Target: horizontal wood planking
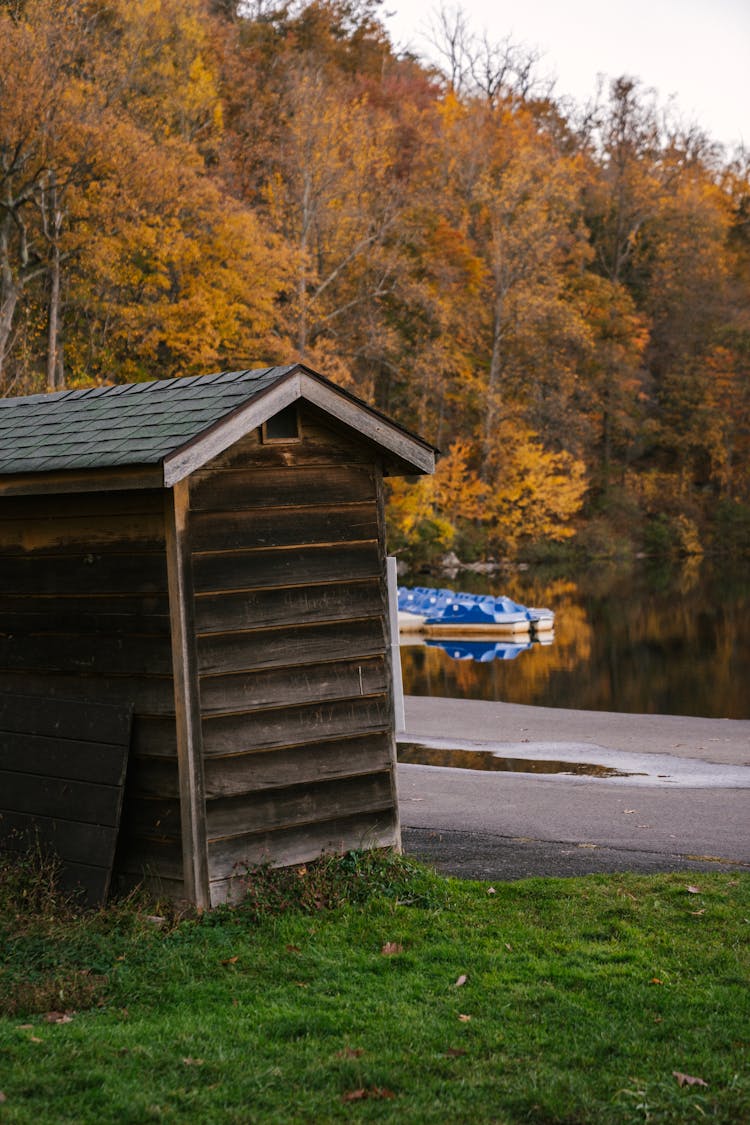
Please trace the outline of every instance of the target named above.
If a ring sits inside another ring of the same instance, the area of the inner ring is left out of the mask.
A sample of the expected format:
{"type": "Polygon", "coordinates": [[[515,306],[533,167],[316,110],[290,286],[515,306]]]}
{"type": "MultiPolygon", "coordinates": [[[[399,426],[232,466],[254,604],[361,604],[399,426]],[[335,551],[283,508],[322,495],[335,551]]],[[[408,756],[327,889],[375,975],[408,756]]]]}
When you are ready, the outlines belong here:
{"type": "Polygon", "coordinates": [[[192,545],[195,552],[314,544],[376,539],[378,534],[377,514],[374,500],[356,504],[259,509],[244,511],[224,511],[218,510],[194,512],[191,522],[192,545]]]}
{"type": "Polygon", "coordinates": [[[381,618],[372,617],[354,621],[286,626],[252,631],[212,635],[198,639],[198,662],[201,675],[278,667],[283,667],[336,660],[344,652],[351,658],[364,658],[385,653],[384,627],[381,618]]]}
{"type": "Polygon", "coordinates": [[[38,815],[31,820],[27,814],[3,811],[0,815],[2,819],[3,847],[11,851],[24,850],[28,847],[35,847],[40,840],[64,863],[92,865],[92,857],[104,856],[112,846],[112,827],[38,815]]]}
{"type": "Polygon", "coordinates": [[[53,554],[63,556],[80,554],[82,550],[106,553],[110,550],[122,550],[124,544],[129,544],[133,550],[162,551],[164,542],[163,518],[157,514],[143,514],[64,518],[54,517],[14,520],[0,519],[0,556],[53,554]]]}
{"type": "MultiPolygon", "coordinates": [[[[122,813],[122,834],[126,840],[138,839],[170,842],[181,845],[181,824],[179,799],[147,796],[129,792],[122,813]]],[[[118,868],[120,864],[118,855],[118,868]]]]}
{"type": "Polygon", "coordinates": [[[0,500],[0,530],[5,520],[16,521],[80,520],[89,519],[93,528],[101,517],[161,516],[163,521],[163,491],[132,491],[119,493],[94,492],[65,495],[45,495],[21,497],[5,497],[0,500]]]}
{"type": "Polygon", "coordinates": [[[0,730],[55,738],[64,737],[62,732],[69,728],[74,728],[76,741],[97,743],[106,742],[120,745],[128,738],[130,729],[130,715],[120,709],[92,701],[83,710],[77,701],[63,699],[57,700],[53,708],[44,707],[45,696],[15,693],[11,695],[0,694],[0,730]]]}
{"type": "Polygon", "coordinates": [[[133,887],[132,876],[138,883],[144,878],[152,888],[154,879],[161,879],[180,884],[179,891],[182,892],[182,848],[179,840],[171,839],[141,838],[131,833],[127,825],[123,821],[113,875],[113,881],[116,886],[127,885],[133,887]]]}
{"type": "MultiPolygon", "coordinates": [[[[70,699],[55,700],[46,693],[36,697],[25,694],[0,696],[0,841],[4,846],[21,847],[37,840],[43,848],[52,849],[62,861],[62,882],[65,887],[82,886],[88,906],[102,904],[108,891],[120,817],[130,737],[131,705],[119,709],[95,703],[83,708],[70,699]]],[[[24,689],[29,690],[28,679],[24,678],[24,689]]]]}
{"type": "Polygon", "coordinates": [[[110,555],[87,551],[74,554],[51,553],[46,555],[4,556],[0,553],[0,582],[4,593],[74,595],[161,593],[166,589],[166,564],[163,552],[143,553],[129,551],[125,546],[122,553],[110,555]]]}
{"type": "MultiPolygon", "coordinates": [[[[375,772],[389,768],[391,763],[390,738],[385,733],[302,745],[267,751],[252,751],[221,757],[206,757],[204,774],[207,799],[239,796],[247,793],[375,772]]],[[[168,758],[130,756],[129,785],[131,792],[170,798],[176,797],[179,793],[176,763],[168,758]]]]}
{"type": "MultiPolygon", "coordinates": [[[[123,748],[103,743],[74,741],[53,735],[41,735],[0,730],[0,765],[2,769],[43,776],[48,775],[59,779],[87,781],[109,786],[123,784],[123,748]]],[[[4,799],[0,791],[0,805],[4,799]]]]}
{"type": "Polygon", "coordinates": [[[196,626],[199,636],[271,626],[284,626],[346,621],[350,619],[377,616],[382,613],[382,595],[379,578],[373,577],[354,582],[323,583],[214,594],[204,594],[196,597],[196,626]]]}
{"type": "Polygon", "coordinates": [[[154,715],[174,714],[174,701],[173,682],[171,676],[105,676],[85,675],[79,672],[63,674],[0,669],[0,692],[15,693],[28,692],[45,696],[50,699],[74,699],[86,702],[105,699],[113,705],[133,705],[136,711],[154,715]]]}
{"type": "Polygon", "coordinates": [[[331,546],[294,547],[283,549],[267,549],[196,555],[193,561],[195,591],[197,595],[207,592],[309,585],[326,581],[338,582],[377,577],[379,570],[377,542],[349,543],[331,546]]]}
{"type": "Polygon", "coordinates": [[[280,789],[269,789],[232,798],[219,798],[206,802],[207,836],[209,842],[227,837],[261,831],[274,830],[299,824],[311,824],[372,809],[379,810],[388,807],[391,802],[390,774],[385,772],[292,786],[280,789]]]}
{"type": "Polygon", "coordinates": [[[20,625],[25,628],[34,624],[33,617],[47,622],[54,617],[55,627],[71,632],[71,624],[82,633],[106,631],[130,634],[169,632],[169,607],[166,592],[140,595],[79,593],[64,595],[59,592],[14,594],[6,593],[0,586],[0,628],[6,632],[11,632],[20,625]]]}
{"type": "Polygon", "coordinates": [[[386,847],[397,843],[393,811],[387,808],[382,810],[370,810],[347,817],[259,834],[213,841],[209,845],[209,869],[211,876],[212,905],[242,895],[242,867],[251,867],[270,862],[275,866],[291,865],[310,861],[325,853],[342,854],[349,850],[370,847],[386,847]]]}
{"type": "Polygon", "coordinates": [[[45,473],[28,473],[0,476],[0,496],[58,495],[72,493],[89,493],[93,491],[102,491],[155,490],[163,488],[163,471],[160,465],[131,468],[90,470],[74,470],[45,473]]]}
{"type": "Polygon", "coordinates": [[[242,511],[256,509],[362,503],[375,497],[375,485],[372,470],[366,465],[338,465],[326,466],[324,471],[316,467],[300,467],[292,466],[229,470],[218,473],[211,471],[198,472],[191,479],[190,502],[192,511],[242,511]]]}
{"type": "MultiPolygon", "coordinates": [[[[20,670],[29,669],[68,673],[76,671],[105,676],[132,674],[135,669],[144,669],[144,675],[172,675],[172,656],[169,636],[120,636],[103,633],[82,635],[55,631],[48,633],[0,633],[0,668],[20,670]]],[[[55,623],[53,616],[47,624],[53,631],[55,623]]]]}
{"type": "Polygon", "coordinates": [[[323,702],[329,700],[378,695],[386,690],[387,682],[386,659],[382,656],[358,660],[330,662],[318,665],[307,665],[254,672],[201,677],[201,708],[203,717],[213,714],[267,707],[292,706],[296,704],[323,702]]]}
{"type": "MultiPolygon", "coordinates": [[[[276,709],[203,717],[204,752],[207,760],[213,755],[223,755],[256,749],[261,750],[295,746],[348,735],[375,733],[389,729],[389,717],[386,696],[378,696],[323,702],[317,701],[306,705],[290,707],[283,705],[276,709]]],[[[156,740],[151,738],[151,744],[155,746],[156,740]]]]}
{"type": "MultiPolygon", "coordinates": [[[[119,812],[118,786],[19,772],[0,768],[0,814],[9,811],[53,818],[67,819],[112,827],[116,825],[119,812]]],[[[0,754],[0,764],[4,760],[0,754]]]]}

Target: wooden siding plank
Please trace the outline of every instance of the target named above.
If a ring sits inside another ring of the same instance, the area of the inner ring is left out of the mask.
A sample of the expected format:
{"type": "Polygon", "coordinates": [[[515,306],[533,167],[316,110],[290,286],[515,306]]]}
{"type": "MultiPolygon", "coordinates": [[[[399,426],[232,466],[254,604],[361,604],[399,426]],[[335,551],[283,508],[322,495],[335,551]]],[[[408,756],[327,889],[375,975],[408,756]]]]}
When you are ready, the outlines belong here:
{"type": "Polygon", "coordinates": [[[67,729],[74,730],[76,742],[109,743],[120,745],[128,739],[130,728],[130,715],[126,710],[90,701],[84,710],[76,700],[57,699],[53,708],[40,705],[40,695],[0,695],[0,731],[22,733],[53,738],[63,738],[67,729]]]}
{"type": "Polygon", "coordinates": [[[376,577],[353,582],[314,584],[215,594],[201,594],[196,597],[196,629],[201,636],[275,625],[282,626],[345,621],[350,619],[376,616],[381,612],[379,583],[376,577]]]}
{"type": "MultiPolygon", "coordinates": [[[[36,774],[17,773],[0,767],[0,816],[4,812],[25,813],[30,815],[68,819],[79,819],[82,823],[98,824],[112,827],[116,825],[118,817],[119,786],[115,785],[103,785],[36,774]]],[[[0,764],[4,759],[0,753],[0,764]]]]}
{"type": "Polygon", "coordinates": [[[379,528],[378,545],[381,566],[380,581],[382,604],[382,613],[388,652],[386,663],[388,712],[391,750],[390,778],[392,799],[396,820],[395,827],[397,848],[401,848],[400,816],[397,786],[397,760],[395,690],[393,679],[393,665],[391,657],[391,650],[394,645],[398,647],[399,637],[392,635],[392,620],[389,602],[388,579],[388,563],[386,551],[387,538],[385,489],[382,474],[378,473],[376,477],[379,528]]]}
{"type": "Polygon", "coordinates": [[[203,717],[204,753],[207,759],[213,755],[223,755],[257,749],[271,749],[305,744],[343,736],[374,733],[388,729],[387,700],[384,695],[324,702],[316,702],[294,707],[283,705],[277,709],[203,717]]]}
{"type": "Polygon", "coordinates": [[[324,581],[337,582],[375,577],[379,574],[377,545],[375,541],[335,546],[318,546],[198,555],[194,561],[194,576],[195,588],[198,593],[250,589],[280,587],[295,585],[306,586],[324,581]]]}
{"type": "Polygon", "coordinates": [[[322,474],[318,468],[291,466],[232,470],[217,473],[202,471],[191,478],[191,507],[193,511],[222,511],[327,505],[359,503],[375,499],[375,487],[369,465],[332,465],[322,474]]]}
{"type": "Polygon", "coordinates": [[[88,905],[99,905],[105,900],[109,886],[119,824],[130,737],[130,706],[119,710],[98,704],[83,708],[68,700],[56,701],[48,696],[0,698],[0,845],[17,849],[38,841],[43,848],[55,850],[62,862],[62,885],[80,885],[88,905]]]}
{"type": "MultiPolygon", "coordinates": [[[[73,741],[52,735],[42,735],[1,731],[0,736],[0,763],[5,770],[74,781],[86,781],[109,786],[123,784],[123,758],[121,746],[98,742],[73,741]]],[[[4,800],[0,791],[0,804],[4,800]]]]}
{"type": "Polygon", "coordinates": [[[145,516],[158,516],[163,523],[163,496],[161,491],[135,491],[118,493],[85,493],[15,497],[3,497],[0,501],[0,529],[6,519],[13,522],[22,521],[73,520],[88,519],[94,527],[98,518],[145,516]]]}
{"type": "Polygon", "coordinates": [[[291,747],[274,751],[258,751],[226,757],[210,757],[205,762],[205,783],[207,800],[223,797],[235,797],[247,793],[299,784],[309,784],[384,770],[390,766],[390,745],[384,732],[373,735],[291,747]]]}
{"type": "Polygon", "coordinates": [[[390,778],[387,772],[324,781],[280,789],[270,789],[233,798],[220,798],[206,802],[208,844],[219,839],[253,832],[272,831],[302,823],[312,824],[369,810],[389,807],[391,796],[390,778]]]}
{"type": "Polygon", "coordinates": [[[143,467],[116,469],[76,470],[58,472],[14,474],[0,476],[0,496],[29,496],[38,494],[57,495],[61,494],[97,491],[155,490],[163,488],[163,473],[161,465],[143,467]]]}
{"type": "Polygon", "coordinates": [[[125,676],[117,677],[92,676],[79,673],[68,674],[14,671],[0,669],[0,693],[30,693],[43,696],[50,700],[77,700],[86,702],[103,699],[116,706],[133,706],[138,710],[148,714],[174,714],[174,695],[172,677],[125,676]]]}
{"type": "Polygon", "coordinates": [[[79,632],[114,631],[127,634],[134,634],[170,631],[169,608],[165,585],[163,593],[140,595],[121,594],[105,595],[80,592],[68,595],[55,591],[44,594],[35,593],[13,594],[0,590],[0,619],[3,631],[12,633],[17,623],[24,627],[33,623],[33,618],[48,620],[54,615],[57,627],[68,631],[73,624],[79,632]]]}
{"type": "MultiPolygon", "coordinates": [[[[99,633],[80,636],[76,634],[50,631],[52,633],[0,633],[0,667],[10,670],[27,670],[70,673],[76,671],[107,676],[130,673],[137,667],[147,668],[149,675],[172,675],[172,655],[169,636],[113,636],[99,633]]],[[[54,620],[48,624],[54,629],[54,620]]]]}
{"type": "Polygon", "coordinates": [[[257,509],[245,511],[227,511],[217,510],[196,512],[193,519],[193,550],[198,551],[210,551],[313,544],[376,539],[378,531],[377,514],[374,501],[338,506],[321,506],[257,509]]]}
{"type": "Polygon", "coordinates": [[[350,658],[364,658],[385,653],[384,623],[378,618],[366,618],[358,621],[348,621],[345,626],[340,622],[300,626],[296,625],[254,631],[212,635],[198,639],[198,662],[201,675],[279,667],[283,667],[336,660],[344,650],[350,658]]]}
{"type": "Polygon", "coordinates": [[[0,555],[0,579],[4,593],[39,594],[128,594],[159,593],[166,589],[166,566],[163,552],[147,553],[124,553],[112,555],[90,552],[79,554],[54,554],[20,557],[0,555]]]}
{"type": "Polygon", "coordinates": [[[161,515],[149,513],[123,516],[104,515],[96,517],[61,518],[53,516],[31,518],[27,517],[17,520],[0,519],[0,556],[18,555],[29,556],[51,554],[62,555],[80,555],[82,551],[104,553],[108,550],[121,550],[124,543],[139,551],[159,551],[163,549],[163,521],[161,515]]]}
{"type": "Polygon", "coordinates": [[[183,861],[183,879],[187,897],[200,908],[208,907],[210,902],[205,829],[205,803],[203,785],[203,752],[194,617],[194,600],[189,521],[189,486],[187,481],[178,483],[171,493],[165,494],[165,517],[170,604],[176,723],[183,861]]]}
{"type": "Polygon", "coordinates": [[[286,706],[362,696],[374,696],[385,692],[387,683],[387,661],[382,657],[283,668],[274,670],[201,677],[201,706],[203,717],[212,714],[265,707],[286,706]]]}
{"type": "Polygon", "coordinates": [[[209,868],[211,876],[212,904],[216,904],[229,896],[236,897],[242,894],[241,870],[269,862],[275,866],[291,865],[310,861],[325,853],[342,854],[349,850],[370,847],[386,847],[394,842],[392,809],[369,811],[319,824],[298,826],[288,829],[214,841],[209,846],[209,868]]]}

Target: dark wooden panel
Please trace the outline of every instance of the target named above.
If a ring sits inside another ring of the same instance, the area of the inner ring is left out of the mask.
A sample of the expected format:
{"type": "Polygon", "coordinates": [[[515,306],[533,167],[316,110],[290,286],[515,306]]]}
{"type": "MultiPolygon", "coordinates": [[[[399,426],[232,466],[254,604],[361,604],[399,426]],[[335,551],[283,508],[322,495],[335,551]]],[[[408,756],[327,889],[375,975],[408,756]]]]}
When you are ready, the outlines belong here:
{"type": "Polygon", "coordinates": [[[214,472],[198,472],[191,479],[191,507],[194,511],[207,510],[240,510],[271,507],[355,503],[374,499],[375,487],[371,473],[366,466],[332,465],[322,471],[313,467],[284,466],[277,468],[255,468],[250,472],[243,469],[214,472]]]}
{"type": "Polygon", "coordinates": [[[136,712],[134,716],[131,740],[131,754],[141,756],[154,756],[170,758],[176,758],[177,750],[174,707],[171,712],[160,715],[146,714],[136,712]]]}
{"type": "Polygon", "coordinates": [[[55,627],[63,631],[90,632],[105,631],[130,634],[169,632],[169,608],[165,585],[164,592],[142,595],[114,594],[110,596],[82,593],[66,595],[56,590],[46,594],[34,593],[11,594],[0,588],[0,629],[5,632],[34,631],[35,618],[46,624],[54,617],[55,627]]]}
{"type": "Polygon", "coordinates": [[[295,786],[232,798],[221,798],[206,802],[206,828],[209,841],[254,832],[275,830],[303,823],[309,824],[387,807],[391,802],[391,785],[389,773],[375,773],[367,775],[295,786]]]}
{"type": "Polygon", "coordinates": [[[174,713],[174,699],[172,677],[124,676],[101,677],[74,673],[68,674],[0,670],[0,691],[14,694],[27,692],[53,699],[79,700],[86,704],[90,701],[106,699],[113,706],[131,706],[148,714],[165,714],[174,713]]]}
{"type": "Polygon", "coordinates": [[[262,587],[305,586],[325,581],[337,582],[376,577],[379,573],[377,542],[372,542],[331,546],[317,546],[195,555],[193,562],[194,584],[197,593],[215,591],[251,589],[262,587]]]}
{"type": "Polygon", "coordinates": [[[0,815],[2,846],[8,850],[22,850],[28,847],[35,847],[38,838],[65,864],[91,864],[92,858],[106,855],[112,846],[112,826],[78,822],[67,819],[54,819],[38,815],[32,819],[25,813],[2,811],[0,815]]]}
{"type": "Polygon", "coordinates": [[[314,584],[283,588],[220,594],[205,594],[196,598],[196,627],[200,635],[271,626],[300,625],[311,622],[341,621],[369,616],[377,616],[383,612],[382,594],[378,578],[353,582],[314,584]]]}
{"type": "Polygon", "coordinates": [[[86,823],[114,826],[117,822],[119,801],[118,786],[108,786],[35,774],[19,773],[0,768],[0,811],[9,811],[31,815],[76,820],[86,823]]]}
{"type": "Polygon", "coordinates": [[[54,738],[70,737],[66,732],[73,731],[76,741],[84,742],[124,744],[129,737],[130,725],[129,711],[96,702],[95,697],[82,709],[79,700],[57,699],[53,708],[45,706],[45,698],[22,694],[0,695],[0,731],[15,732],[54,738]]]}
{"type": "Polygon", "coordinates": [[[88,905],[99,905],[107,898],[120,817],[130,735],[131,707],[119,709],[95,703],[84,707],[70,699],[56,700],[46,693],[36,698],[0,696],[0,845],[18,847],[37,839],[42,847],[55,851],[62,861],[62,882],[65,887],[79,886],[88,905]]]}
{"type": "Polygon", "coordinates": [[[163,553],[143,554],[139,553],[110,555],[92,552],[74,555],[54,554],[20,557],[0,556],[0,586],[5,593],[13,592],[36,595],[43,593],[56,594],[116,594],[157,593],[165,591],[167,586],[166,563],[163,553]]]}
{"type": "Polygon", "coordinates": [[[179,797],[179,782],[177,757],[145,757],[137,756],[131,753],[128,775],[128,794],[152,797],[173,799],[179,797]]]}
{"type": "Polygon", "coordinates": [[[0,668],[10,669],[63,672],[80,671],[92,674],[109,675],[133,673],[145,668],[149,674],[172,675],[172,657],[169,636],[123,636],[100,634],[77,634],[54,632],[55,621],[53,613],[48,623],[51,634],[0,633],[0,668]]]}
{"type": "Polygon", "coordinates": [[[203,721],[204,749],[207,759],[212,755],[222,755],[257,749],[268,749],[299,745],[343,736],[373,733],[390,729],[387,699],[384,695],[290,707],[285,705],[277,709],[207,717],[203,721]]]}
{"type": "Polygon", "coordinates": [[[198,662],[201,675],[223,672],[229,672],[330,661],[345,655],[356,659],[385,653],[384,624],[379,618],[365,618],[364,620],[259,630],[250,632],[221,634],[200,638],[198,645],[198,662]]]}
{"type": "Polygon", "coordinates": [[[89,493],[95,491],[159,490],[163,488],[163,470],[161,465],[132,468],[128,467],[96,470],[70,470],[57,472],[12,474],[0,477],[0,496],[28,496],[40,494],[55,496],[71,493],[89,493]]]}
{"type": "Polygon", "coordinates": [[[0,524],[5,520],[30,522],[84,517],[92,520],[99,517],[143,515],[148,516],[163,514],[163,491],[124,491],[126,492],[103,493],[99,492],[15,497],[4,497],[0,499],[0,524]]]}
{"type": "Polygon", "coordinates": [[[286,706],[337,699],[376,695],[385,691],[387,683],[386,660],[382,657],[363,659],[359,661],[344,661],[259,672],[201,677],[201,709],[203,715],[263,707],[286,706]]]}
{"type": "Polygon", "coordinates": [[[124,840],[136,837],[142,840],[169,841],[180,844],[181,839],[181,824],[179,799],[175,799],[146,797],[128,792],[128,797],[122,812],[122,832],[124,840]]]}
{"type": "MultiPolygon", "coordinates": [[[[298,784],[305,784],[385,770],[391,766],[390,736],[384,732],[366,737],[342,739],[338,741],[317,743],[271,751],[264,751],[219,758],[211,757],[206,760],[205,781],[207,798],[232,797],[269,788],[276,788],[298,784]]],[[[148,784],[164,784],[166,777],[147,773],[148,784]]],[[[146,771],[158,763],[151,759],[146,771]]]]}
{"type": "Polygon", "coordinates": [[[208,551],[368,540],[376,539],[378,533],[377,514],[374,501],[348,505],[257,509],[248,511],[202,511],[194,513],[191,524],[193,549],[197,551],[208,551]]]}
{"type": "MultiPolygon", "coordinates": [[[[75,741],[60,737],[23,733],[16,733],[0,730],[0,769],[75,781],[86,781],[109,786],[123,784],[123,756],[121,746],[93,742],[75,741]]],[[[4,799],[0,790],[0,805],[4,799]]]]}
{"type": "Polygon", "coordinates": [[[174,893],[174,898],[184,895],[182,853],[180,840],[168,839],[140,838],[132,833],[123,821],[115,862],[113,877],[116,887],[127,885],[131,887],[142,880],[158,893],[160,889],[153,881],[161,879],[168,881],[163,893],[174,893]]]}
{"type": "Polygon", "coordinates": [[[399,841],[392,810],[386,808],[318,824],[300,826],[280,831],[223,839],[209,844],[209,869],[212,881],[212,903],[217,903],[229,897],[240,897],[242,893],[241,873],[243,869],[267,863],[277,866],[291,865],[312,860],[323,854],[341,854],[353,849],[391,846],[399,841]]]}
{"type": "Polygon", "coordinates": [[[326,416],[321,411],[304,408],[300,411],[302,441],[288,444],[270,445],[261,443],[258,430],[254,430],[210,462],[208,467],[213,471],[249,466],[270,466],[339,465],[343,462],[365,464],[372,462],[374,454],[369,446],[353,438],[350,431],[326,424],[323,420],[326,416]]]}
{"type": "Polygon", "coordinates": [[[104,515],[95,517],[61,518],[51,516],[41,520],[32,520],[27,517],[14,521],[0,518],[0,554],[29,556],[49,554],[74,555],[93,550],[103,553],[132,545],[132,549],[158,551],[164,547],[163,519],[160,514],[149,513],[120,516],[104,515]]]}

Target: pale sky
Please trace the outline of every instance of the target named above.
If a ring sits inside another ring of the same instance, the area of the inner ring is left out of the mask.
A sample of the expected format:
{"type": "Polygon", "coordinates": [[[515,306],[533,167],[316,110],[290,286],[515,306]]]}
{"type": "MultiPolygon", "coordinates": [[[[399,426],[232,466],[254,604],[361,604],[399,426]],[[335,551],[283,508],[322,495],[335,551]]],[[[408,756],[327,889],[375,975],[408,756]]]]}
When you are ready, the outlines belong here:
{"type": "MultiPolygon", "coordinates": [[[[750,147],[750,0],[491,0],[464,0],[459,4],[476,34],[486,31],[492,41],[510,40],[541,52],[539,74],[556,78],[554,91],[557,96],[570,95],[579,103],[594,96],[598,73],[610,79],[624,74],[641,79],[645,86],[656,89],[661,104],[673,96],[683,118],[700,126],[715,140],[731,147],[741,142],[750,147]]],[[[421,56],[430,57],[429,30],[441,5],[430,0],[384,0],[381,15],[396,46],[410,46],[421,56]]],[[[455,10],[456,3],[446,0],[445,10],[455,10]]]]}

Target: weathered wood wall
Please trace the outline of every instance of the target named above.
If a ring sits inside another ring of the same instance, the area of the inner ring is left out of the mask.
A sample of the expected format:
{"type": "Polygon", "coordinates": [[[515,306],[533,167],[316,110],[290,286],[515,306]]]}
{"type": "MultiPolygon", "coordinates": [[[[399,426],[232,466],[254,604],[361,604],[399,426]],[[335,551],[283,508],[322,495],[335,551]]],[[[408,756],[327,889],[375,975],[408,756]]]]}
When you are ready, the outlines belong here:
{"type": "Polygon", "coordinates": [[[112,491],[0,498],[0,691],[93,703],[134,706],[131,749],[115,875],[137,877],[145,866],[169,893],[179,896],[183,885],[179,803],[174,796],[177,776],[170,624],[164,529],[164,497],[161,491],[112,491]]]}
{"type": "Polygon", "coordinates": [[[190,530],[204,757],[209,875],[213,903],[233,894],[233,876],[249,863],[300,863],[324,851],[394,843],[398,837],[393,769],[392,702],[388,656],[384,545],[377,454],[327,425],[313,408],[304,409],[301,441],[266,445],[255,430],[190,479],[190,530]]]}

